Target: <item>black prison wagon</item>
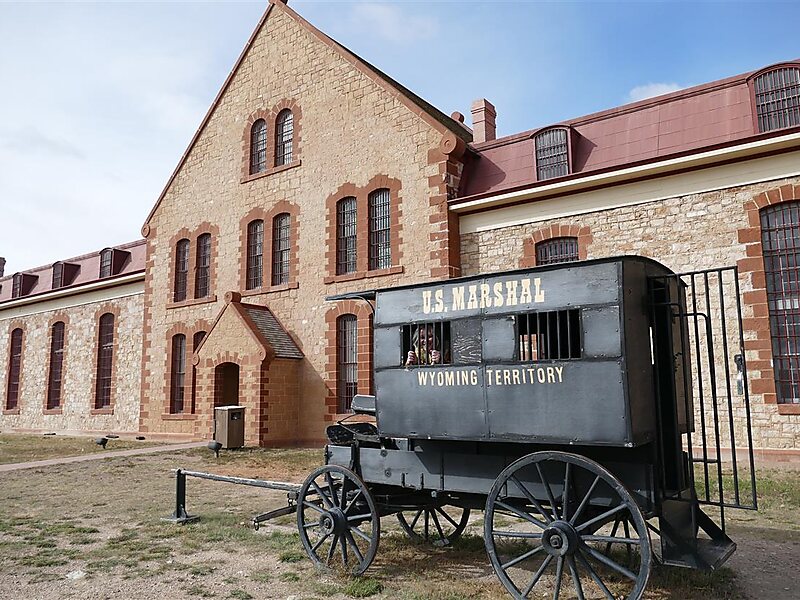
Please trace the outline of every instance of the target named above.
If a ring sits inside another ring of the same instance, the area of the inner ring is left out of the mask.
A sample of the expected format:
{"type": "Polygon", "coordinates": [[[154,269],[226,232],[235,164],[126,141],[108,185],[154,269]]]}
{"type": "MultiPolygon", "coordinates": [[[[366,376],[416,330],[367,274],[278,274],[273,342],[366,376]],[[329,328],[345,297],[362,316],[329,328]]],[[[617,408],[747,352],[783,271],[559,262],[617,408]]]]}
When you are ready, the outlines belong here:
{"type": "Polygon", "coordinates": [[[300,536],[307,553],[317,565],[360,574],[368,568],[377,551],[382,517],[395,514],[403,530],[414,540],[444,546],[453,542],[467,527],[472,509],[484,509],[484,539],[490,562],[505,589],[515,597],[642,598],[653,563],[715,570],[736,548],[725,532],[725,508],[757,508],[738,276],[735,267],[680,274],[644,257],[623,256],[336,296],[328,300],[359,299],[373,307],[375,396],[356,396],[352,402],[353,416],[329,427],[324,466],[310,474],[298,493],[297,516],[300,536]]]}

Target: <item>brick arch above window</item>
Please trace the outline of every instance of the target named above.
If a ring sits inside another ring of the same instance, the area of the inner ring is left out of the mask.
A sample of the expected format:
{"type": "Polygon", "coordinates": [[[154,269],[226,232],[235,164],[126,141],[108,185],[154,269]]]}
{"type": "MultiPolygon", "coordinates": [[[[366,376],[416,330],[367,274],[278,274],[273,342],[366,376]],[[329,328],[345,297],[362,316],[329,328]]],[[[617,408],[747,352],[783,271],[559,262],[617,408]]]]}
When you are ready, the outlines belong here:
{"type": "Polygon", "coordinates": [[[219,228],[210,222],[202,222],[193,231],[183,227],[170,239],[169,244],[170,251],[169,260],[170,269],[169,278],[169,296],[167,308],[212,302],[216,301],[217,297],[214,292],[215,288],[217,263],[218,254],[219,228]],[[186,292],[183,300],[178,300],[175,294],[177,257],[178,243],[182,240],[189,240],[188,271],[186,278],[186,292]],[[207,293],[201,297],[197,297],[199,293],[206,290],[198,289],[198,240],[204,235],[210,235],[210,254],[208,267],[200,269],[202,277],[207,277],[207,293]]]}
{"type": "Polygon", "coordinates": [[[372,309],[365,301],[349,300],[338,302],[326,312],[326,352],[327,360],[325,377],[328,393],[326,397],[326,421],[333,421],[337,413],[338,395],[337,336],[337,326],[340,317],[347,315],[355,315],[357,322],[358,382],[357,387],[357,394],[369,394],[373,391],[372,368],[373,361],[372,344],[372,309]]]}
{"type": "Polygon", "coordinates": [[[241,174],[241,182],[243,183],[276,173],[300,165],[302,133],[302,111],[298,101],[289,99],[283,99],[270,109],[262,108],[252,113],[246,121],[242,136],[242,144],[243,154],[241,174]],[[282,164],[277,162],[277,118],[282,112],[287,110],[291,112],[292,118],[292,143],[291,160],[282,164]],[[251,155],[253,126],[260,120],[264,120],[266,127],[265,166],[263,170],[254,171],[251,167],[251,155]]]}
{"type": "Polygon", "coordinates": [[[588,256],[588,249],[592,242],[593,238],[589,227],[572,224],[551,224],[550,226],[542,228],[536,231],[523,242],[523,255],[519,261],[519,268],[528,268],[537,266],[536,251],[536,246],[542,242],[558,238],[572,237],[577,239],[578,247],[578,260],[585,260],[588,256]]]}
{"type": "Polygon", "coordinates": [[[299,223],[300,213],[299,205],[284,200],[280,200],[268,210],[258,207],[251,210],[240,220],[239,235],[239,258],[240,288],[245,296],[296,289],[299,285],[299,253],[300,231],[299,223]],[[288,283],[272,285],[273,277],[272,253],[273,249],[273,224],[275,217],[285,213],[290,215],[289,238],[290,238],[288,283]],[[248,286],[247,264],[248,248],[248,226],[255,221],[263,221],[263,229],[261,286],[253,288],[248,286]]]}

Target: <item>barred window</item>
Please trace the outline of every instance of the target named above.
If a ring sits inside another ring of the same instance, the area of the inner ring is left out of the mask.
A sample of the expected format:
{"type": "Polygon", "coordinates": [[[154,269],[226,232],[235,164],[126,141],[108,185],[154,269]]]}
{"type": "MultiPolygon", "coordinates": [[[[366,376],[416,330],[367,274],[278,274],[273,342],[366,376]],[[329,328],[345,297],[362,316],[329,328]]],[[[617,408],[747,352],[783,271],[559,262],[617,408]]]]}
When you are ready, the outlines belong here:
{"type": "Polygon", "coordinates": [[[369,232],[369,270],[391,268],[390,223],[390,193],[388,189],[380,189],[374,191],[368,196],[369,232]]]}
{"type": "Polygon", "coordinates": [[[276,121],[276,143],[275,166],[285,165],[291,163],[293,158],[293,133],[294,127],[292,110],[285,109],[278,114],[276,121]]]}
{"type": "Polygon", "coordinates": [[[111,403],[112,379],[112,373],[114,342],[114,315],[110,313],[106,313],[101,316],[99,321],[95,400],[95,408],[100,409],[109,407],[111,403]]]}
{"type": "Polygon", "coordinates": [[[349,411],[354,396],[357,392],[358,378],[357,333],[357,316],[350,314],[339,316],[336,321],[337,331],[336,339],[337,343],[337,413],[344,413],[349,411]]]}
{"type": "Polygon", "coordinates": [[[112,263],[113,253],[112,249],[106,249],[101,252],[100,257],[100,270],[99,277],[102,278],[110,277],[112,274],[112,263]]]}
{"type": "Polygon", "coordinates": [[[569,162],[568,151],[567,130],[557,128],[538,133],[535,137],[535,145],[537,176],[539,181],[562,176],[569,174],[569,162]]]}
{"type": "Polygon", "coordinates": [[[51,329],[51,339],[48,384],[46,407],[48,410],[60,407],[61,403],[63,360],[65,341],[65,326],[64,322],[56,322],[51,329]]]}
{"type": "Polygon", "coordinates": [[[16,409],[18,405],[23,347],[23,333],[22,329],[18,328],[13,330],[11,334],[9,360],[6,404],[6,409],[11,410],[16,409]]]}
{"type": "Polygon", "coordinates": [[[263,245],[264,223],[262,220],[254,220],[248,224],[247,233],[246,285],[246,289],[250,290],[262,287],[263,259],[263,245]]]}
{"type": "Polygon", "coordinates": [[[12,298],[19,298],[22,294],[22,274],[18,273],[13,275],[12,282],[12,298]]]}
{"type": "Polygon", "coordinates": [[[267,145],[267,126],[265,120],[259,119],[252,125],[250,137],[250,174],[256,174],[266,171],[267,145]]]}
{"type": "Polygon", "coordinates": [[[401,326],[401,364],[407,367],[416,366],[431,366],[452,364],[452,357],[451,324],[447,321],[436,321],[438,322],[416,323],[401,326]]]}
{"type": "Polygon", "coordinates": [[[273,218],[272,257],[272,285],[279,285],[289,283],[290,245],[290,230],[291,218],[288,213],[282,213],[273,218]]]}
{"type": "Polygon", "coordinates": [[[536,266],[575,261],[579,260],[578,242],[576,237],[560,237],[543,241],[536,244],[536,266]]]}
{"type": "Polygon", "coordinates": [[[195,276],[195,298],[204,298],[208,296],[210,292],[210,276],[211,254],[211,234],[205,233],[198,237],[197,242],[195,276]]]}
{"type": "Polygon", "coordinates": [[[338,201],[336,206],[337,218],[337,256],[336,271],[337,275],[355,272],[357,267],[357,206],[355,197],[348,197],[338,201]]]}
{"type": "Polygon", "coordinates": [[[515,315],[515,325],[517,341],[517,360],[525,362],[530,361],[580,359],[582,354],[581,341],[581,322],[579,309],[570,309],[566,310],[539,312],[515,315]]]}
{"type": "Polygon", "coordinates": [[[800,202],[794,201],[770,206],[762,210],[760,214],[763,256],[765,268],[768,305],[771,333],[774,373],[778,403],[800,404],[800,202]]]}
{"type": "Polygon", "coordinates": [[[173,298],[175,302],[186,300],[187,295],[189,260],[190,243],[188,239],[182,239],[176,243],[175,260],[174,293],[173,298]]]}
{"type": "Polygon", "coordinates": [[[755,78],[754,85],[756,109],[759,131],[766,132],[787,127],[800,125],[800,68],[780,68],[763,74],[755,78]]]}
{"type": "Polygon", "coordinates": [[[177,334],[172,337],[171,358],[170,413],[179,414],[184,412],[185,376],[186,354],[186,336],[183,334],[177,334]]]}
{"type": "Polygon", "coordinates": [[[53,265],[52,282],[52,289],[57,289],[63,286],[63,263],[57,262],[53,265]]]}
{"type": "MultiPolygon", "coordinates": [[[[196,407],[197,385],[197,368],[193,363],[192,368],[192,382],[191,403],[190,412],[195,414],[196,407]]],[[[202,331],[198,331],[193,335],[192,342],[192,354],[196,353],[200,345],[208,332],[202,331]]]]}

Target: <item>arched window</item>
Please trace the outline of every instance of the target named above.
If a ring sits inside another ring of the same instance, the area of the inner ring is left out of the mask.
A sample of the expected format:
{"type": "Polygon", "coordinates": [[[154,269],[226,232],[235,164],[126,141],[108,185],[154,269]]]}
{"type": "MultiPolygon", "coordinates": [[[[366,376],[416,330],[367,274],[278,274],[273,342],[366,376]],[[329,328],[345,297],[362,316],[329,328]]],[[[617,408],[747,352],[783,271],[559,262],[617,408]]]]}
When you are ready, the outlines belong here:
{"type": "Polygon", "coordinates": [[[23,348],[23,333],[22,329],[18,328],[12,331],[10,341],[9,363],[6,404],[6,410],[15,410],[18,406],[23,348]]]}
{"type": "Polygon", "coordinates": [[[276,123],[275,167],[291,163],[293,156],[293,135],[294,127],[292,110],[284,109],[277,115],[276,123]]]}
{"type": "Polygon", "coordinates": [[[63,263],[59,262],[55,262],[53,266],[52,279],[52,289],[57,289],[63,286],[63,263]]]}
{"type": "Polygon", "coordinates": [[[113,249],[104,249],[100,254],[100,268],[99,277],[102,278],[110,277],[112,274],[112,267],[113,249]]]}
{"type": "Polygon", "coordinates": [[[186,336],[183,334],[177,334],[172,337],[171,359],[170,400],[170,413],[177,414],[184,412],[186,353],[186,336]]]}
{"type": "Polygon", "coordinates": [[[355,272],[357,267],[357,210],[355,197],[348,197],[338,201],[336,206],[337,220],[337,248],[336,275],[355,272]]]}
{"type": "Polygon", "coordinates": [[[271,281],[272,285],[288,284],[289,280],[290,250],[291,246],[290,234],[291,216],[287,213],[282,213],[273,218],[272,249],[272,276],[271,281]]]}
{"type": "Polygon", "coordinates": [[[250,175],[266,171],[267,145],[267,125],[265,119],[259,119],[253,123],[250,134],[250,175]]]}
{"type": "Polygon", "coordinates": [[[204,233],[198,237],[197,242],[195,276],[195,298],[204,298],[208,296],[210,292],[210,276],[211,254],[211,233],[204,233]]]}
{"type": "Polygon", "coordinates": [[[771,332],[774,373],[778,403],[800,404],[800,262],[800,200],[765,207],[760,214],[763,257],[765,269],[768,305],[771,332]]]}
{"type": "Polygon", "coordinates": [[[175,258],[174,291],[172,299],[176,302],[186,300],[187,296],[189,261],[190,243],[188,239],[182,239],[176,243],[175,258]]]}
{"type": "Polygon", "coordinates": [[[787,67],[773,70],[762,74],[755,78],[753,82],[759,132],[766,132],[787,127],[800,125],[800,68],[787,67]]]}
{"type": "Polygon", "coordinates": [[[246,288],[249,290],[262,287],[263,259],[263,245],[264,223],[262,220],[255,220],[248,223],[247,234],[247,250],[246,273],[246,288]]]}
{"type": "Polygon", "coordinates": [[[12,298],[19,298],[22,294],[22,277],[23,277],[21,273],[15,273],[12,278],[12,298]]]}
{"type": "Polygon", "coordinates": [[[577,237],[559,237],[539,242],[536,246],[536,266],[567,262],[579,260],[579,254],[577,237]]]}
{"type": "Polygon", "coordinates": [[[344,413],[349,411],[354,396],[357,392],[358,378],[357,333],[357,317],[351,314],[347,314],[338,317],[336,322],[337,330],[336,338],[337,342],[336,356],[337,372],[337,413],[344,413]]]}
{"type": "MultiPolygon", "coordinates": [[[[193,363],[192,370],[192,386],[191,405],[190,409],[191,413],[195,413],[196,407],[197,385],[197,368],[193,363]]],[[[192,354],[196,353],[207,333],[206,331],[198,331],[193,335],[192,342],[192,354]]]]}
{"type": "Polygon", "coordinates": [[[95,409],[110,408],[111,400],[113,369],[114,335],[114,314],[106,313],[101,316],[99,320],[95,399],[95,409]]]}
{"type": "Polygon", "coordinates": [[[384,188],[373,191],[368,197],[368,219],[369,242],[368,253],[369,270],[391,268],[390,221],[390,191],[384,188]]]}
{"type": "Polygon", "coordinates": [[[535,146],[537,177],[537,181],[563,176],[569,174],[569,154],[567,129],[555,128],[538,133],[535,137],[535,146]]]}
{"type": "Polygon", "coordinates": [[[59,321],[54,324],[51,329],[51,338],[48,382],[46,408],[49,410],[60,407],[61,403],[63,363],[63,356],[65,344],[65,323],[59,321]]]}

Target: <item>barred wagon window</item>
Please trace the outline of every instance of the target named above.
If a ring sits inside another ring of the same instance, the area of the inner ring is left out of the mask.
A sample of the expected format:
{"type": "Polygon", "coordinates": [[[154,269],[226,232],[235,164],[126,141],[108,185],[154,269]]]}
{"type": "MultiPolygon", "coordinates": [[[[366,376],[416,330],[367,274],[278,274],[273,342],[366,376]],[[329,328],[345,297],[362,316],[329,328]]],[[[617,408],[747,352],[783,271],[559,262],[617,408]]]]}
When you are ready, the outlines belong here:
{"type": "Polygon", "coordinates": [[[766,276],[766,282],[771,333],[774,370],[778,403],[800,403],[800,202],[788,202],[764,208],[761,212],[762,245],[766,276]]]}
{"type": "Polygon", "coordinates": [[[568,310],[538,312],[516,315],[515,319],[518,356],[519,361],[524,362],[546,360],[557,360],[580,359],[582,355],[580,309],[570,309],[568,310]]]}
{"type": "Polygon", "coordinates": [[[550,129],[535,135],[535,145],[537,176],[539,181],[562,176],[569,174],[569,165],[567,129],[550,129]]]}
{"type": "Polygon", "coordinates": [[[560,237],[543,241],[536,244],[536,266],[567,262],[579,260],[578,243],[577,238],[573,237],[560,237]]]}
{"type": "Polygon", "coordinates": [[[358,380],[357,333],[357,316],[348,314],[338,317],[336,322],[337,330],[337,355],[337,413],[344,413],[349,411],[353,398],[357,392],[358,380]]]}
{"type": "Polygon", "coordinates": [[[204,298],[208,296],[210,292],[210,276],[211,254],[211,234],[207,233],[198,236],[197,242],[195,276],[195,298],[204,298]]]}
{"type": "Polygon", "coordinates": [[[402,343],[401,364],[407,367],[416,366],[431,366],[452,364],[452,343],[450,322],[444,321],[417,323],[404,325],[401,330],[402,343]]]}
{"type": "Polygon", "coordinates": [[[754,82],[755,100],[759,131],[766,132],[787,127],[800,125],[800,68],[779,68],[763,74],[755,78],[754,82]]]}
{"type": "Polygon", "coordinates": [[[18,328],[12,331],[11,335],[9,359],[8,378],[6,404],[6,410],[13,410],[18,407],[21,367],[23,348],[23,333],[22,329],[18,328]]]}
{"type": "Polygon", "coordinates": [[[186,336],[183,334],[177,334],[172,337],[171,358],[170,404],[170,412],[174,414],[179,414],[184,412],[185,377],[186,353],[186,336]]]}
{"type": "Polygon", "coordinates": [[[63,358],[65,342],[65,323],[59,321],[52,326],[51,331],[51,339],[48,382],[46,407],[48,410],[60,407],[61,403],[62,380],[63,366],[63,358]]]}
{"type": "Polygon", "coordinates": [[[186,300],[187,295],[189,260],[190,243],[188,239],[182,239],[176,243],[175,260],[174,289],[173,298],[175,302],[186,300]]]}
{"type": "Polygon", "coordinates": [[[336,271],[337,275],[355,272],[357,267],[357,210],[355,197],[348,197],[338,201],[336,206],[337,218],[337,256],[336,271]]]}
{"type": "Polygon", "coordinates": [[[250,135],[250,175],[266,171],[267,145],[267,127],[265,119],[259,119],[253,123],[250,135]]]}
{"type": "Polygon", "coordinates": [[[52,282],[52,289],[57,289],[63,286],[63,263],[58,262],[53,265],[52,282]]]}
{"type": "Polygon", "coordinates": [[[369,235],[369,270],[391,268],[390,221],[390,191],[384,188],[371,192],[368,197],[368,207],[369,221],[368,225],[369,235]]]}
{"type": "Polygon", "coordinates": [[[250,290],[258,288],[262,286],[263,260],[263,242],[264,224],[262,220],[254,220],[248,224],[247,239],[246,289],[250,290]]]}
{"type": "Polygon", "coordinates": [[[273,218],[272,257],[272,285],[278,285],[287,284],[289,280],[290,248],[291,248],[290,232],[291,218],[288,213],[282,213],[273,218]]]}
{"type": "Polygon", "coordinates": [[[112,249],[106,249],[101,252],[100,259],[100,268],[99,277],[102,278],[110,277],[112,274],[112,265],[113,253],[112,249]]]}
{"type": "Polygon", "coordinates": [[[275,166],[280,166],[288,164],[292,162],[293,154],[293,113],[290,109],[285,109],[278,114],[276,121],[276,143],[275,166]]]}
{"type": "Polygon", "coordinates": [[[111,403],[113,353],[114,349],[114,315],[110,313],[106,313],[100,317],[99,323],[98,344],[96,379],[95,400],[95,408],[100,409],[109,407],[111,403]]]}

